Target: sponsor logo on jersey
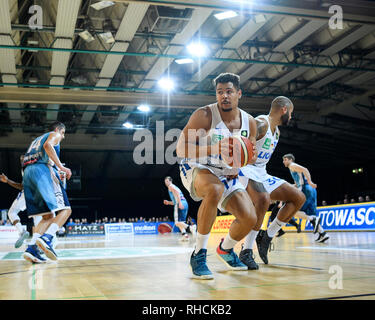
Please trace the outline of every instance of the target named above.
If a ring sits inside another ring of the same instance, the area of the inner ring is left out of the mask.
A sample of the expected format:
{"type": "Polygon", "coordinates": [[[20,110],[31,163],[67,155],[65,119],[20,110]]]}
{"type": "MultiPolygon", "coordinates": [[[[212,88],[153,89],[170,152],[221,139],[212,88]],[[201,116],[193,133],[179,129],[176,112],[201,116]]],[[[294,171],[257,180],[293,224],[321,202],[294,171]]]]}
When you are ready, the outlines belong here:
{"type": "Polygon", "coordinates": [[[269,149],[270,149],[271,144],[271,140],[270,138],[266,138],[266,139],[262,147],[263,148],[268,150],[269,149]]]}
{"type": "Polygon", "coordinates": [[[264,152],[262,151],[258,154],[258,158],[261,159],[265,159],[267,160],[271,157],[272,153],[268,152],[264,152]]]}
{"type": "Polygon", "coordinates": [[[217,142],[222,140],[224,137],[223,135],[213,134],[212,137],[212,144],[216,144],[217,142]]]}
{"type": "Polygon", "coordinates": [[[241,130],[241,136],[246,137],[248,136],[248,134],[247,130],[241,130]]]}

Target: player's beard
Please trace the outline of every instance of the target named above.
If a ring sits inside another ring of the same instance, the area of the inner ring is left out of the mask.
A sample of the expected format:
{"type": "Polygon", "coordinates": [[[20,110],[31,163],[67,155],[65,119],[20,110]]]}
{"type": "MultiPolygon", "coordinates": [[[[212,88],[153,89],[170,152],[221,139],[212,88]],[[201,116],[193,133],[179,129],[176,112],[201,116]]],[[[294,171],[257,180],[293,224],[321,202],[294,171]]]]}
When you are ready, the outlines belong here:
{"type": "Polygon", "coordinates": [[[281,124],[285,126],[288,125],[289,121],[289,114],[287,113],[281,116],[281,124]]]}
{"type": "Polygon", "coordinates": [[[229,112],[233,110],[231,103],[230,105],[226,104],[221,104],[220,107],[223,112],[229,112]],[[226,109],[226,106],[230,106],[228,107],[226,109]]]}

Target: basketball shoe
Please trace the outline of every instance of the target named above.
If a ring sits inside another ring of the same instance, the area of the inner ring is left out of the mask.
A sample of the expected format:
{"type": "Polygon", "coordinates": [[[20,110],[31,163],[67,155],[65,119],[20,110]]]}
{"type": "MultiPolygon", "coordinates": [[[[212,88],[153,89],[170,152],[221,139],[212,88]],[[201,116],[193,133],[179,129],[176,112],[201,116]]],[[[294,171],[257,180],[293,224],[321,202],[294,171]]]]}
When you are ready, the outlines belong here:
{"type": "Polygon", "coordinates": [[[222,237],[221,241],[216,250],[217,256],[232,270],[236,270],[241,271],[248,270],[248,268],[245,264],[241,262],[237,255],[234,251],[233,248],[228,250],[224,249],[222,249],[221,244],[223,243],[224,239],[222,237]]]}
{"type": "Polygon", "coordinates": [[[57,260],[57,256],[53,248],[53,236],[48,234],[44,234],[36,240],[36,244],[45,254],[49,259],[53,260],[57,260]]]}
{"type": "Polygon", "coordinates": [[[41,256],[38,249],[37,245],[33,244],[35,245],[28,245],[27,249],[26,250],[23,254],[23,258],[28,261],[32,263],[45,263],[46,261],[46,259],[41,256]]]}
{"type": "Polygon", "coordinates": [[[206,280],[213,279],[213,275],[211,271],[208,268],[206,262],[207,249],[206,249],[201,248],[197,254],[195,254],[194,250],[193,252],[190,259],[190,265],[193,273],[193,277],[197,279],[201,279],[206,280]]]}

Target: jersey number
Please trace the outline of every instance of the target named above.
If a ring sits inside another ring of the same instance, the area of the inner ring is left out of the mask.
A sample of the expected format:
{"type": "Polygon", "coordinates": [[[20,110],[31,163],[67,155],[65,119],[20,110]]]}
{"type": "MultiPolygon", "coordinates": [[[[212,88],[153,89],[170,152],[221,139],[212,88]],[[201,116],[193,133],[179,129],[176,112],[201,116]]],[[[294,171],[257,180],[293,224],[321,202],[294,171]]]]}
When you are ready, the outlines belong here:
{"type": "Polygon", "coordinates": [[[42,137],[39,138],[33,141],[28,150],[27,153],[29,153],[34,150],[38,150],[40,146],[42,138],[42,137]]]}

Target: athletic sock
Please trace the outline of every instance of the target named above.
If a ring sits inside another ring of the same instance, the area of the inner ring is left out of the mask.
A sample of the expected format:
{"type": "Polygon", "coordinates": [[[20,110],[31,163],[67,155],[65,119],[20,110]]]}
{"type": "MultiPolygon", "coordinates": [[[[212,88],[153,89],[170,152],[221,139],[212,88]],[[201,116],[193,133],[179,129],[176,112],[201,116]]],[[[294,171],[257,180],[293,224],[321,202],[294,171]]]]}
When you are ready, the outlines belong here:
{"type": "Polygon", "coordinates": [[[224,240],[221,244],[221,249],[225,250],[229,250],[232,249],[236,245],[238,241],[231,238],[229,234],[229,232],[224,239],[224,240]]]}
{"type": "Polygon", "coordinates": [[[24,231],[24,229],[20,222],[17,222],[15,225],[15,226],[17,229],[19,233],[20,236],[24,231]]]}
{"type": "Polygon", "coordinates": [[[32,237],[29,243],[29,245],[35,245],[36,241],[36,239],[40,237],[41,235],[38,233],[33,233],[32,237]]]}
{"type": "Polygon", "coordinates": [[[246,235],[244,243],[243,245],[243,249],[252,249],[257,236],[259,232],[260,231],[252,230],[251,230],[247,236],[246,235]]]}
{"type": "Polygon", "coordinates": [[[50,235],[55,236],[57,231],[61,228],[57,225],[59,224],[53,223],[49,226],[49,227],[45,233],[50,235]]]}
{"type": "Polygon", "coordinates": [[[196,240],[196,244],[194,253],[197,254],[202,248],[205,249],[207,248],[208,238],[209,240],[210,233],[209,233],[205,235],[201,234],[198,231],[197,233],[196,240]]]}
{"type": "Polygon", "coordinates": [[[281,221],[276,217],[275,219],[270,225],[267,230],[267,235],[272,238],[276,235],[276,233],[287,223],[281,221]]]}

